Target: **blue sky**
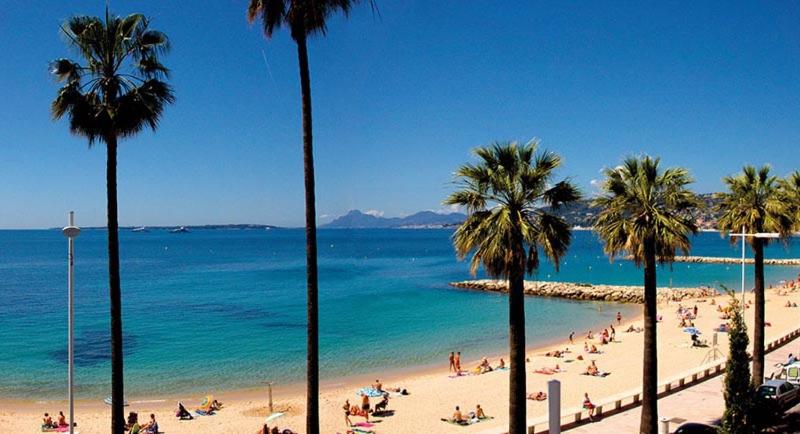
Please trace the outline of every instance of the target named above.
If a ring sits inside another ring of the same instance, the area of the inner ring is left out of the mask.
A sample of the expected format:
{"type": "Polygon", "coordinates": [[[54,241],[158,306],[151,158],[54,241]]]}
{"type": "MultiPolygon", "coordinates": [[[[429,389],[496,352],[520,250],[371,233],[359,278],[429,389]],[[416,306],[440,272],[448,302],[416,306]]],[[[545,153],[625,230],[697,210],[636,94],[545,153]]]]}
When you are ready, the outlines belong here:
{"type": "MultiPolygon", "coordinates": [[[[327,38],[312,40],[310,47],[316,145],[318,210],[323,222],[352,208],[377,210],[391,216],[442,207],[455,167],[470,159],[469,149],[495,140],[541,138],[543,146],[564,156],[562,175],[571,177],[589,194],[601,168],[614,165],[627,155],[642,153],[662,156],[664,164],[690,167],[699,193],[720,190],[722,176],[736,172],[744,163],[769,163],[780,176],[800,167],[800,4],[793,2],[579,2],[378,0],[379,18],[362,5],[348,19],[332,19],[327,38]]],[[[126,225],[157,225],[242,222],[298,226],[303,222],[302,172],[299,95],[295,46],[283,31],[270,42],[245,21],[246,0],[196,2],[111,0],[112,10],[119,14],[143,12],[172,39],[172,52],[163,60],[170,68],[178,102],[167,110],[160,129],[123,142],[119,154],[120,223],[126,225]]],[[[70,54],[58,33],[59,23],[72,14],[103,14],[104,1],[6,2],[0,10],[0,96],[0,227],[13,228],[62,226],[68,209],[75,209],[81,226],[105,223],[105,151],[69,134],[65,122],[52,122],[48,109],[58,87],[47,72],[47,61],[70,54]]]]}

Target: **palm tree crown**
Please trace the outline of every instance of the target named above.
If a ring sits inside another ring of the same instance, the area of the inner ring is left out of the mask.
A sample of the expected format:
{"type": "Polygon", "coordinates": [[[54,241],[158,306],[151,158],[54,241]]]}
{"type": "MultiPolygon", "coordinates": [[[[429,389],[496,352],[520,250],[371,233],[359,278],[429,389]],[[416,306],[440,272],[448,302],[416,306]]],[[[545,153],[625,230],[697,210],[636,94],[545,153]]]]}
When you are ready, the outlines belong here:
{"type": "Polygon", "coordinates": [[[515,142],[505,143],[496,143],[489,147],[476,149],[474,153],[481,160],[477,165],[467,164],[459,168],[456,173],[461,190],[454,192],[444,204],[459,205],[467,208],[469,216],[454,234],[454,244],[459,257],[463,259],[470,252],[475,251],[470,264],[473,275],[482,264],[487,273],[495,277],[508,277],[510,269],[513,265],[513,253],[509,248],[509,242],[520,236],[527,250],[525,265],[527,273],[535,271],[539,266],[538,246],[558,269],[559,258],[566,252],[571,240],[570,229],[565,220],[550,212],[580,199],[580,193],[574,185],[566,180],[550,185],[555,171],[561,164],[561,157],[551,152],[544,152],[534,155],[539,141],[532,141],[522,146],[515,142]]]}
{"type": "MultiPolygon", "coordinates": [[[[325,34],[327,30],[327,22],[330,16],[338,12],[348,15],[352,7],[363,0],[250,0],[247,15],[249,22],[254,22],[260,15],[263,26],[263,30],[267,38],[271,38],[274,32],[284,25],[288,25],[293,39],[297,39],[318,33],[325,34]]],[[[374,8],[374,3],[369,0],[370,5],[374,8]]]]}
{"type": "MultiPolygon", "coordinates": [[[[793,225],[792,213],[793,209],[790,203],[786,201],[780,188],[780,183],[778,178],[770,174],[770,166],[763,166],[758,169],[752,166],[745,166],[741,174],[725,177],[723,180],[729,191],[716,195],[720,200],[716,208],[722,212],[718,222],[718,229],[726,233],[739,231],[744,227],[746,232],[777,232],[784,238],[789,235],[793,225]]],[[[759,240],[765,245],[770,239],[750,238],[751,243],[755,240],[759,240]]],[[[735,243],[737,239],[730,239],[735,243]]]]}
{"type": "Polygon", "coordinates": [[[602,188],[603,194],[594,200],[594,205],[601,209],[595,228],[604,242],[604,250],[612,257],[625,252],[632,256],[637,265],[641,265],[645,259],[644,240],[650,238],[654,240],[658,259],[662,262],[670,262],[679,249],[686,255],[690,248],[689,235],[698,232],[693,212],[701,205],[695,194],[686,186],[694,181],[686,169],[677,167],[659,171],[660,159],[647,157],[641,159],[627,158],[620,167],[606,169],[604,173],[606,178],[602,188]]]}
{"type": "Polygon", "coordinates": [[[149,20],[140,14],[133,14],[123,18],[111,15],[107,11],[105,22],[96,17],[78,16],[68,19],[61,29],[69,45],[77,51],[86,65],[64,58],[52,62],[52,72],[60,82],[64,83],[51,107],[54,118],[59,119],[68,114],[71,132],[88,138],[91,146],[96,140],[105,140],[111,136],[126,137],[134,135],[146,127],[156,128],[165,105],[175,100],[170,86],[160,79],[168,76],[168,69],[159,62],[159,55],[168,51],[169,43],[165,34],[148,28],[149,20]]]}
{"type": "Polygon", "coordinates": [[[794,225],[793,230],[800,230],[800,171],[795,171],[785,178],[780,183],[784,198],[790,209],[791,215],[794,225]]]}

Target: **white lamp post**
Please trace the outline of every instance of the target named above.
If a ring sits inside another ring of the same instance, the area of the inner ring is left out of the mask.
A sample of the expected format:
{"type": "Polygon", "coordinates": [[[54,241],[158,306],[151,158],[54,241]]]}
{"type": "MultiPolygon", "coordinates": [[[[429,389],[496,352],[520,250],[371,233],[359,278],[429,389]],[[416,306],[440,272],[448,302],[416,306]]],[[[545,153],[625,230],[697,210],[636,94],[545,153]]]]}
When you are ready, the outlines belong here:
{"type": "Polygon", "coordinates": [[[74,225],[74,211],[69,211],[69,225],[63,228],[62,232],[68,239],[68,387],[69,409],[69,433],[74,434],[74,308],[73,310],[74,302],[74,275],[73,271],[74,263],[74,239],[80,234],[80,229],[74,225]]]}
{"type": "Polygon", "coordinates": [[[745,226],[742,226],[742,230],[741,233],[734,234],[734,233],[729,234],[730,237],[741,237],[742,243],[742,250],[741,271],[742,277],[741,281],[742,301],[742,309],[744,312],[745,298],[745,254],[746,250],[745,245],[745,239],[749,237],[752,238],[779,238],[781,234],[775,233],[746,233],[745,226]]]}

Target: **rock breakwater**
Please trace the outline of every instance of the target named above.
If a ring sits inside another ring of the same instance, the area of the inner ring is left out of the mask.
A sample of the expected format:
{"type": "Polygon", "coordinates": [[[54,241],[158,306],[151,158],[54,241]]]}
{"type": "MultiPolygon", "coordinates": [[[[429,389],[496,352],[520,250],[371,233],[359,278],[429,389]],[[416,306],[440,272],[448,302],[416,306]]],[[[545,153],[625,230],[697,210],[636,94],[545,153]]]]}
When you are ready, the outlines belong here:
{"type": "MultiPolygon", "coordinates": [[[[597,285],[585,283],[557,282],[545,282],[525,281],[525,295],[561,298],[577,300],[600,301],[628,303],[643,303],[643,287],[639,286],[605,285],[597,285]]],[[[657,303],[663,303],[669,301],[679,301],[719,295],[716,289],[705,287],[695,288],[658,288],[657,303]]],[[[483,279],[484,280],[472,280],[449,283],[454,287],[465,289],[507,293],[507,281],[483,279]]]]}

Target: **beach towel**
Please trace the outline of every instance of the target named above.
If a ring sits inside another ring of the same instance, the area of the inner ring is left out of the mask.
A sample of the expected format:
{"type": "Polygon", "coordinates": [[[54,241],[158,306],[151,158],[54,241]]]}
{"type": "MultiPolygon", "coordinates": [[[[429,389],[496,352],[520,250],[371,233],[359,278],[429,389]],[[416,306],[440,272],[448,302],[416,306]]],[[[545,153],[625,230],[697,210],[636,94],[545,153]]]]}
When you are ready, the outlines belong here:
{"type": "Polygon", "coordinates": [[[367,395],[365,396],[372,397],[382,397],[384,393],[384,392],[375,389],[370,387],[364,387],[359,390],[356,394],[358,396],[367,395]]]}
{"type": "Polygon", "coordinates": [[[494,371],[507,371],[511,369],[508,367],[498,367],[500,368],[495,368],[494,371]]]}
{"type": "Polygon", "coordinates": [[[451,419],[447,419],[443,418],[441,420],[447,423],[458,426],[468,426],[493,419],[493,417],[486,416],[488,417],[477,419],[468,419],[461,422],[457,422],[451,419]]]}
{"type": "Polygon", "coordinates": [[[600,377],[605,377],[610,375],[612,373],[608,372],[598,372],[597,374],[593,375],[583,372],[581,375],[591,376],[600,377]]]}
{"type": "Polygon", "coordinates": [[[352,425],[352,427],[363,427],[367,428],[375,426],[374,425],[374,424],[367,422],[359,422],[357,423],[352,425]]]}
{"type": "Polygon", "coordinates": [[[358,427],[352,427],[351,430],[352,431],[359,433],[367,434],[371,434],[375,433],[375,431],[364,428],[358,427]]]}
{"type": "Polygon", "coordinates": [[[214,415],[214,413],[210,411],[199,410],[195,410],[195,413],[199,416],[210,416],[214,415]]]}

